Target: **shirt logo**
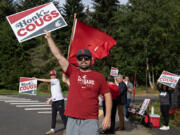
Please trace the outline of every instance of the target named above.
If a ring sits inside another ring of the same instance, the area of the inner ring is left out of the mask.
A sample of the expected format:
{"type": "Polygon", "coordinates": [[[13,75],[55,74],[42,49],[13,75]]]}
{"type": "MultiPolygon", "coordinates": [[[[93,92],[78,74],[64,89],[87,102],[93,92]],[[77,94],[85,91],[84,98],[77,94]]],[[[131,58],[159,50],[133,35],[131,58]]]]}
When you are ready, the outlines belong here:
{"type": "Polygon", "coordinates": [[[160,96],[166,96],[167,94],[167,92],[162,92],[161,91],[160,96]]]}
{"type": "Polygon", "coordinates": [[[87,75],[83,75],[85,76],[80,77],[82,76],[78,76],[78,81],[77,79],[78,83],[82,85],[82,88],[86,88],[87,86],[90,87],[95,85],[94,80],[89,80],[87,79],[87,75]]]}

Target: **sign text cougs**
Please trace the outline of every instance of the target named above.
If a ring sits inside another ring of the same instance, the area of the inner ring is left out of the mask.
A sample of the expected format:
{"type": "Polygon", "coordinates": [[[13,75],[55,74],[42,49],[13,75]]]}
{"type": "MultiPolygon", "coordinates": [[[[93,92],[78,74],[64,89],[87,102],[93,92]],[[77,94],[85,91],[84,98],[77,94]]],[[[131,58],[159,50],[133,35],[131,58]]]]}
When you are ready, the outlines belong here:
{"type": "Polygon", "coordinates": [[[179,76],[175,74],[169,73],[171,72],[163,71],[161,75],[158,80],[159,83],[163,84],[172,88],[175,88],[180,78],[180,76],[179,76]]]}
{"type": "Polygon", "coordinates": [[[36,95],[37,87],[37,80],[32,78],[22,77],[20,77],[19,88],[19,93],[24,94],[36,95]]]}
{"type": "Polygon", "coordinates": [[[53,3],[49,3],[24,11],[18,13],[7,17],[8,20],[19,42],[22,42],[37,36],[44,34],[44,30],[52,31],[63,27],[67,26],[67,24],[64,20],[60,13],[54,5],[53,3]]]}
{"type": "Polygon", "coordinates": [[[49,22],[50,21],[54,18],[57,18],[60,14],[56,11],[51,11],[51,13],[48,12],[50,11],[44,12],[43,11],[45,10],[41,10],[40,13],[36,13],[37,16],[32,17],[31,19],[25,20],[22,21],[16,24],[16,27],[19,28],[20,28],[17,32],[18,36],[22,36],[22,37],[27,35],[29,33],[27,32],[35,31],[38,27],[43,26],[45,22],[49,22]],[[42,17],[39,16],[42,15],[42,17]]]}

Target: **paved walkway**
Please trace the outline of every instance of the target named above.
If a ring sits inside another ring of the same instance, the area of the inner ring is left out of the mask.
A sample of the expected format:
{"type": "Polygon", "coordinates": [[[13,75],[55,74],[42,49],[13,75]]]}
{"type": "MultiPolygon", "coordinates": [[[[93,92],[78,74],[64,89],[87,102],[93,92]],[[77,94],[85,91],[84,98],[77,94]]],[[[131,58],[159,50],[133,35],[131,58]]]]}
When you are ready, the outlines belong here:
{"type": "MultiPolygon", "coordinates": [[[[145,127],[144,125],[132,123],[133,122],[127,121],[129,122],[125,122],[125,128],[127,128],[123,131],[117,131],[116,130],[115,135],[180,135],[180,129],[175,129],[171,127],[171,129],[167,131],[162,131],[158,128],[151,128],[153,129],[145,127]]],[[[103,116],[101,116],[99,120],[101,121],[99,121],[99,125],[101,128],[101,124],[103,116]]],[[[115,118],[117,118],[116,125],[120,124],[118,122],[118,117],[115,118]]],[[[110,133],[109,135],[111,135],[110,133]]]]}
{"type": "MultiPolygon", "coordinates": [[[[151,135],[153,134],[149,132],[149,130],[142,125],[138,124],[140,125],[138,125],[129,121],[127,122],[125,122],[125,128],[127,128],[123,131],[117,131],[116,130],[115,135],[151,135]]],[[[101,129],[101,121],[102,123],[103,116],[100,116],[99,119],[99,125],[101,129]]],[[[118,116],[116,116],[116,126],[119,125],[118,118],[118,116]]]]}
{"type": "Polygon", "coordinates": [[[142,127],[138,127],[134,129],[129,131],[128,130],[124,131],[119,131],[114,134],[116,135],[153,135],[151,133],[147,133],[149,132],[145,130],[147,129],[142,129],[142,127]]]}
{"type": "MultiPolygon", "coordinates": [[[[155,128],[149,129],[151,128],[146,128],[144,125],[140,124],[136,124],[132,122],[128,121],[129,122],[125,122],[125,128],[127,128],[123,131],[117,131],[116,130],[115,135],[180,135],[180,129],[175,129],[171,127],[171,129],[167,131],[162,131],[158,129],[160,128],[155,128]]],[[[145,98],[149,98],[152,100],[150,101],[155,101],[159,100],[159,99],[158,95],[144,95],[140,96],[136,96],[135,101],[135,103],[142,103],[142,102],[145,98]]],[[[101,115],[99,118],[99,125],[101,128],[101,124],[103,117],[103,115],[101,115]]],[[[119,119],[117,115],[116,116],[116,126],[120,125],[119,124],[119,119]]],[[[102,112],[100,113],[102,114],[102,112]]]]}
{"type": "MultiPolygon", "coordinates": [[[[153,129],[147,128],[146,128],[142,125],[139,124],[138,126],[137,124],[127,121],[129,122],[125,122],[125,127],[127,128],[123,131],[119,131],[115,132],[115,135],[180,135],[180,129],[174,129],[172,128],[168,131],[162,131],[157,128],[151,128],[153,129]]],[[[151,98],[152,101],[154,101],[158,100],[158,96],[152,96],[145,95],[141,96],[137,96],[135,102],[142,103],[142,100],[145,98],[151,98]]],[[[25,96],[27,95],[23,96],[21,95],[20,97],[22,98],[23,97],[27,97],[33,99],[31,100],[36,100],[38,99],[40,101],[44,101],[48,96],[49,98],[49,95],[35,96],[25,96]]],[[[102,110],[99,119],[99,125],[101,128],[102,118],[103,120],[102,110]]],[[[119,122],[118,123],[119,119],[117,115],[116,120],[116,126],[118,126],[119,122]]],[[[62,131],[58,131],[57,134],[62,134],[62,131]]],[[[15,97],[19,97],[19,96],[13,96],[15,97]]]]}

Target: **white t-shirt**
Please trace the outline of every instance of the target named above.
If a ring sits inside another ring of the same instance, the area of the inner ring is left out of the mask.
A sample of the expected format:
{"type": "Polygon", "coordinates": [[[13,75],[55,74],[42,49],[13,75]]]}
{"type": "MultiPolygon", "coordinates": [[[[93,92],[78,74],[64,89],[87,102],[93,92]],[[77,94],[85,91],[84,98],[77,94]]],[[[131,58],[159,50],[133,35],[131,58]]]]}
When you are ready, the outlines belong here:
{"type": "Polygon", "coordinates": [[[128,81],[124,81],[124,82],[127,86],[128,82],[128,81]]]}
{"type": "Polygon", "coordinates": [[[58,79],[51,79],[51,91],[52,101],[56,101],[64,99],[61,89],[60,83],[58,79]]]}

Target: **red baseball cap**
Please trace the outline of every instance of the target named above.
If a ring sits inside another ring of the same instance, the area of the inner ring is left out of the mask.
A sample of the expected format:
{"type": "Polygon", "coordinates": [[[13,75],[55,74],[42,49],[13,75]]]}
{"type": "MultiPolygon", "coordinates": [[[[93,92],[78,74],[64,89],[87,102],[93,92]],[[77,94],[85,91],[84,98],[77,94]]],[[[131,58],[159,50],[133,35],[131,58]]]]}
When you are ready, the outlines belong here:
{"type": "Polygon", "coordinates": [[[55,70],[51,70],[50,73],[50,77],[52,75],[56,75],[56,71],[55,70]]]}
{"type": "Polygon", "coordinates": [[[81,56],[89,56],[87,57],[92,58],[92,55],[90,51],[88,50],[90,49],[82,49],[78,50],[78,51],[76,55],[77,58],[81,56]]]}

